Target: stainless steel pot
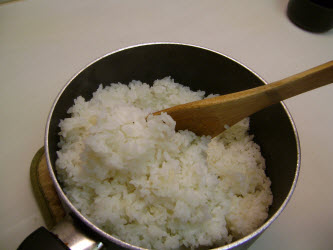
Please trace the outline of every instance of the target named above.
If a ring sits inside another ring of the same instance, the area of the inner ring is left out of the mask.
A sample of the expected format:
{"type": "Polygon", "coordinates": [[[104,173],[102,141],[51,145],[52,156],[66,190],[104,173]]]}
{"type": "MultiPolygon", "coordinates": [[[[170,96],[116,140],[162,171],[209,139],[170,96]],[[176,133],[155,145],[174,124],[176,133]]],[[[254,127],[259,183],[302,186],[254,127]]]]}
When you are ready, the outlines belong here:
{"type": "MultiPolygon", "coordinates": [[[[67,110],[73,105],[73,101],[76,97],[83,96],[87,101],[92,97],[92,93],[97,89],[99,84],[107,85],[116,82],[127,84],[133,80],[140,80],[151,85],[154,80],[170,76],[183,85],[187,85],[193,90],[203,90],[207,93],[225,94],[255,87],[266,83],[262,78],[245,66],[233,59],[220,53],[200,47],[190,45],[173,43],[153,43],[130,47],[113,52],[98,59],[84,68],[67,83],[57,97],[52,107],[47,123],[45,135],[45,150],[49,171],[56,189],[65,209],[73,220],[74,224],[85,234],[89,235],[90,239],[87,244],[91,247],[101,247],[102,243],[98,245],[93,241],[102,242],[106,248],[118,248],[141,249],[118,239],[98,228],[80,213],[72,204],[64,193],[57,179],[55,167],[57,145],[59,141],[59,121],[68,117],[67,110]]],[[[269,210],[269,216],[266,222],[254,232],[239,240],[227,245],[215,248],[222,249],[247,249],[282,212],[289,200],[294,190],[299,173],[300,163],[300,149],[298,135],[293,121],[287,109],[283,103],[279,103],[251,116],[250,132],[255,135],[254,140],[260,145],[262,153],[266,160],[267,167],[266,172],[272,182],[273,203],[269,210]]],[[[71,239],[72,231],[68,231],[73,224],[65,222],[67,226],[61,225],[54,230],[60,239],[65,237],[68,245],[73,249],[78,246],[82,238],[71,239]]]]}

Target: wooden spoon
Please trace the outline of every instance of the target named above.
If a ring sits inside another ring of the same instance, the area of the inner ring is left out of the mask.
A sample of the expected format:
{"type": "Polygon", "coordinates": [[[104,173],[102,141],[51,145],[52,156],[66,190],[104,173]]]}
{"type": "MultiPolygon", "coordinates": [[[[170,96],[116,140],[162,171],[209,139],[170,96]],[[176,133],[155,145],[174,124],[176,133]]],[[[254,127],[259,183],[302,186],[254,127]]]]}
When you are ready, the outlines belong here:
{"type": "Polygon", "coordinates": [[[246,117],[273,104],[277,103],[283,100],[305,92],[331,83],[333,82],[333,61],[326,63],[303,72],[275,82],[262,86],[243,91],[179,105],[160,111],[153,113],[156,115],[166,112],[176,121],[176,130],[183,130],[187,129],[199,135],[209,135],[213,137],[218,135],[225,130],[227,126],[231,126],[246,117]]]}

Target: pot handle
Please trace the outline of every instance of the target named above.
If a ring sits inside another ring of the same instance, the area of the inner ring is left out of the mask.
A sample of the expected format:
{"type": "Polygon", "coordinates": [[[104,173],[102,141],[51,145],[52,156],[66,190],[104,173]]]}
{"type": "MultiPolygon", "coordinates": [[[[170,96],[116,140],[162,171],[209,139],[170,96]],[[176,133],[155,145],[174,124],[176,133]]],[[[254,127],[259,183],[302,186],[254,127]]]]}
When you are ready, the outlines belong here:
{"type": "Polygon", "coordinates": [[[103,248],[103,243],[96,241],[89,237],[76,226],[71,217],[67,215],[64,219],[60,222],[51,230],[53,232],[48,231],[46,228],[42,227],[39,228],[32,233],[22,242],[18,248],[18,250],[42,250],[46,249],[53,250],[97,250],[103,248]]]}
{"type": "Polygon", "coordinates": [[[54,234],[50,232],[44,227],[40,227],[32,233],[22,242],[18,248],[18,250],[29,250],[33,249],[38,250],[48,249],[53,250],[69,250],[69,248],[54,234]]]}

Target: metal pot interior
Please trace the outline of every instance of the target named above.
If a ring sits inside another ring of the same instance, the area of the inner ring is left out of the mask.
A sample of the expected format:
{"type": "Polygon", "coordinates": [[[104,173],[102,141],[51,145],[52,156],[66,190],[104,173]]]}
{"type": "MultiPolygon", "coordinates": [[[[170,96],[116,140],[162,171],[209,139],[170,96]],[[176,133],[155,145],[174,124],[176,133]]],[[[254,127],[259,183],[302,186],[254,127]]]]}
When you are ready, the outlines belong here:
{"type": "MultiPolygon", "coordinates": [[[[126,84],[133,80],[139,80],[151,84],[155,80],[170,76],[181,84],[189,86],[193,90],[203,90],[208,93],[226,94],[266,84],[259,76],[244,66],[232,59],[210,50],[188,45],[167,43],[159,43],[137,46],[114,52],[103,57],[88,66],[76,75],[64,88],[53,105],[46,130],[46,149],[49,167],[54,172],[50,174],[55,176],[55,165],[57,146],[59,139],[59,130],[58,125],[60,120],[68,117],[67,110],[73,105],[73,101],[76,97],[83,96],[87,101],[92,97],[92,93],[98,88],[99,84],[107,85],[119,82],[126,84]]],[[[268,222],[249,238],[239,243],[247,246],[249,240],[256,238],[277,216],[283,209],[290,197],[295,186],[299,168],[299,144],[296,130],[289,114],[281,102],[263,110],[251,116],[251,133],[255,135],[254,140],[259,144],[267,166],[266,172],[272,182],[273,203],[270,208],[268,222]]],[[[56,182],[56,189],[61,190],[60,185],[56,182]]],[[[65,206],[72,207],[66,200],[65,206]]]]}

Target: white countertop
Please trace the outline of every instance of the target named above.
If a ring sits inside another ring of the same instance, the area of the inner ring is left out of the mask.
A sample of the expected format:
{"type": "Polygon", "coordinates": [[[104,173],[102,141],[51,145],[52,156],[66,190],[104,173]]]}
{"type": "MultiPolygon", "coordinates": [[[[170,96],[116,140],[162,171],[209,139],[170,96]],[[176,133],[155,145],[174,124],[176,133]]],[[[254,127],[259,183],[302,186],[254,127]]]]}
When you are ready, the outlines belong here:
{"type": "MultiPolygon", "coordinates": [[[[295,27],[286,17],[287,0],[273,1],[262,0],[186,1],[95,1],[91,0],[53,1],[22,0],[0,4],[0,113],[1,117],[0,164],[0,249],[15,249],[27,235],[41,225],[43,221],[33,196],[29,176],[30,162],[35,153],[43,144],[44,129],[48,113],[55,97],[62,87],[76,72],[96,58],[114,50],[131,45],[155,41],[188,43],[205,47],[227,54],[248,66],[269,82],[277,80],[326,62],[333,59],[333,30],[323,34],[312,34],[295,27]]],[[[255,243],[250,249],[333,249],[333,170],[331,157],[333,152],[333,84],[290,99],[285,102],[295,121],[300,137],[302,158],[300,177],[293,197],[281,215],[255,243]]]]}

